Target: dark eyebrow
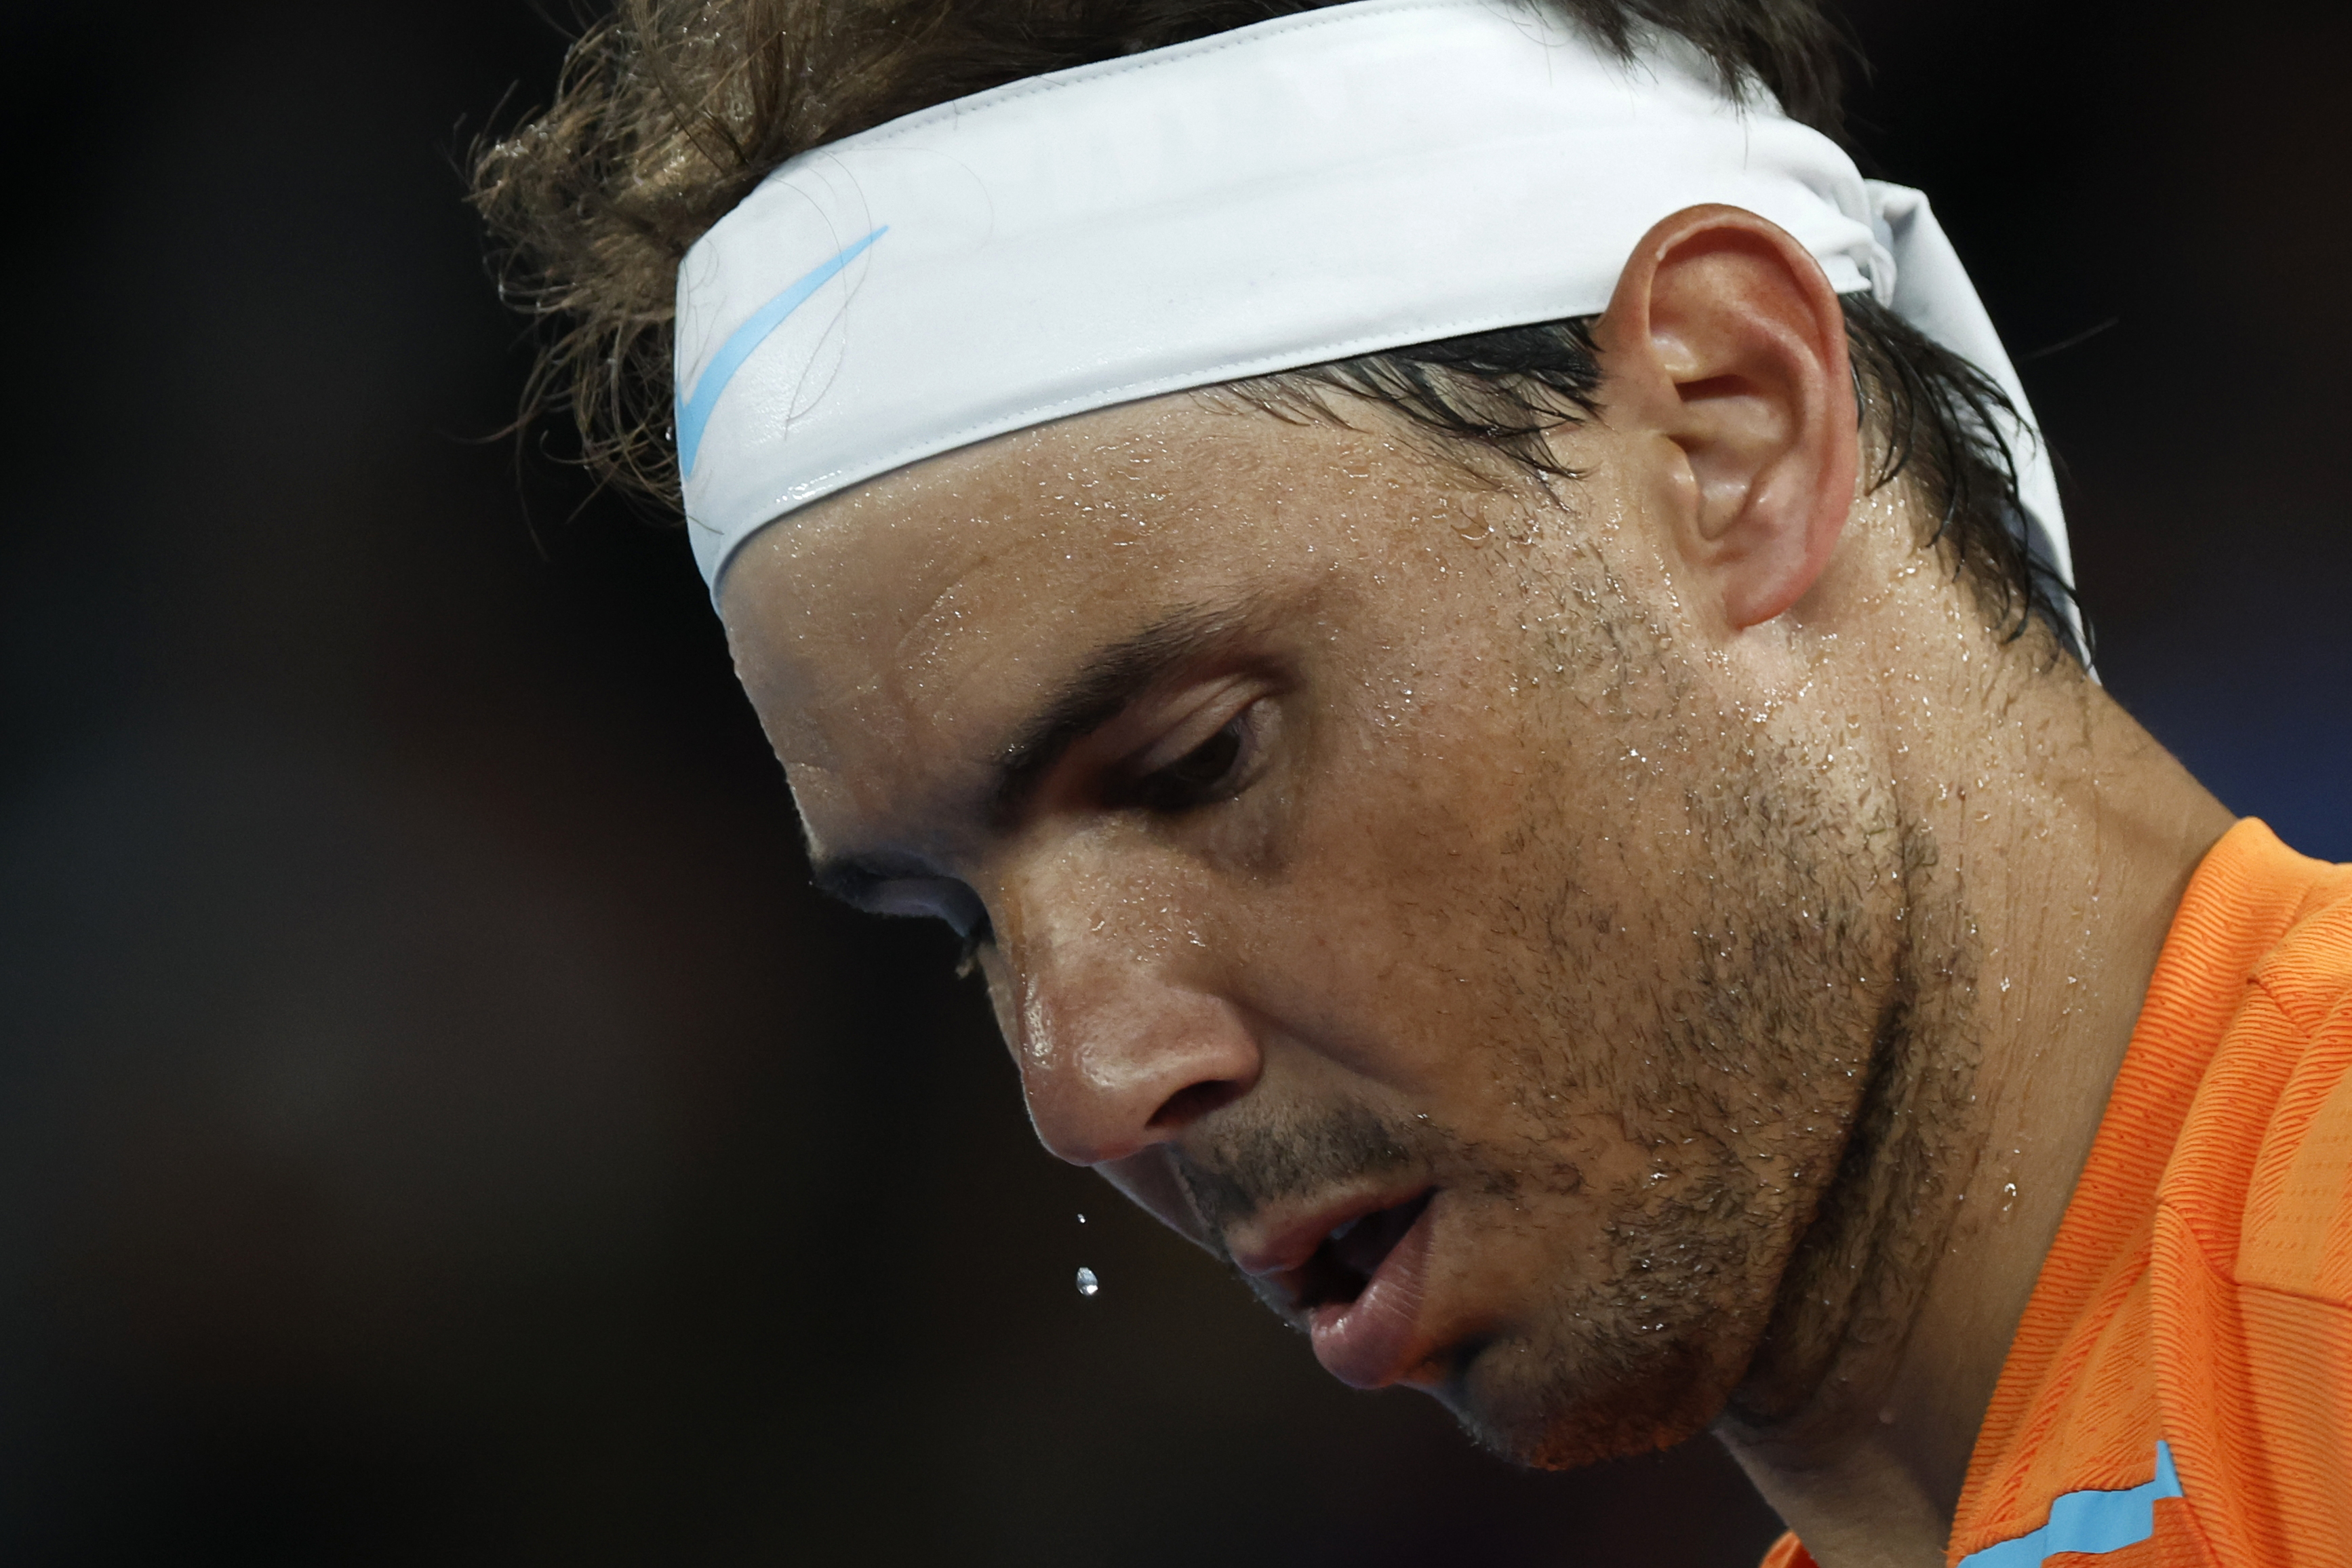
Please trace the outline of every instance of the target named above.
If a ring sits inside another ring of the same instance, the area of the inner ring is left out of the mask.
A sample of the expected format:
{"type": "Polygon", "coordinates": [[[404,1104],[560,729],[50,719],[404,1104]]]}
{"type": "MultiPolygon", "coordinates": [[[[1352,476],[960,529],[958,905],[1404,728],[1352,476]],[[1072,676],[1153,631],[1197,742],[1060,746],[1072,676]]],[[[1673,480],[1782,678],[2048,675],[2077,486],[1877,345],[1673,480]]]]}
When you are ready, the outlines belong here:
{"type": "MultiPolygon", "coordinates": [[[[1149,688],[1231,635],[1244,618],[1242,612],[1188,608],[1173,612],[1139,632],[1095,650],[1001,751],[992,765],[988,810],[991,825],[1000,828],[1018,817],[1036,786],[1070,747],[1114,717],[1149,688]]],[[[876,887],[893,881],[937,874],[914,861],[887,854],[827,856],[813,864],[813,882],[819,890],[843,902],[861,906],[876,887]]]]}

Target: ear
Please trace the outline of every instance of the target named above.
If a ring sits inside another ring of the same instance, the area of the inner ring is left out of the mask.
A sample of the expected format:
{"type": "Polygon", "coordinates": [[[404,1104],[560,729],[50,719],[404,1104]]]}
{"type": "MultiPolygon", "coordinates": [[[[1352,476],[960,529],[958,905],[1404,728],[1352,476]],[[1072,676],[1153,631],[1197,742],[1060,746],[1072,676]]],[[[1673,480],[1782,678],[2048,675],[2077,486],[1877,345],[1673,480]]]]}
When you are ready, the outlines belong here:
{"type": "Polygon", "coordinates": [[[1754,214],[1725,205],[1685,208],[1656,225],[1634,248],[1595,334],[1608,378],[1601,393],[1608,423],[1628,441],[1678,558],[1708,585],[1731,631],[1769,621],[1795,604],[1822,576],[1853,507],[1858,456],[1857,419],[1842,307],[1819,263],[1786,232],[1754,214]]]}

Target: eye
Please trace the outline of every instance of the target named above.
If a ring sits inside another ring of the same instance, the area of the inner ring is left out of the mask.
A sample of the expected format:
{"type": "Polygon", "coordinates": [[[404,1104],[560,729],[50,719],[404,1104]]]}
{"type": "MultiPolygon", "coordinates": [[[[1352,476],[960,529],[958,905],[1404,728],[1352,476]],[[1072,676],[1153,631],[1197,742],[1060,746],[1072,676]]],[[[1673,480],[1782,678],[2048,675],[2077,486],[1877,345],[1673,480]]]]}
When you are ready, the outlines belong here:
{"type": "Polygon", "coordinates": [[[1179,758],[1138,779],[1128,792],[1128,803],[1150,810],[1169,813],[1180,812],[1213,803],[1238,792],[1253,750],[1251,728],[1255,705],[1232,717],[1222,728],[1179,758]]]}

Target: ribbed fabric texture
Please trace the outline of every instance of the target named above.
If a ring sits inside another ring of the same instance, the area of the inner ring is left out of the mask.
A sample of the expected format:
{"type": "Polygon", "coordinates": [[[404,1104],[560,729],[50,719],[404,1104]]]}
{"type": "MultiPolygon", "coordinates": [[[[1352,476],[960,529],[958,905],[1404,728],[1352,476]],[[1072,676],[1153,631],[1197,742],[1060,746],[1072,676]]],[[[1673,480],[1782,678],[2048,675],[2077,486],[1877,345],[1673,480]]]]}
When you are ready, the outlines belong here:
{"type": "MultiPolygon", "coordinates": [[[[2158,1501],[2149,1539],[2095,1555],[2063,1552],[2046,1561],[2072,1568],[2352,1568],[2352,871],[2294,854],[2257,821],[2235,826],[2201,862],[2177,914],[2093,1149],[2017,1332],[1973,1453],[1947,1555],[1948,1563],[2044,1525],[2053,1500],[2071,1491],[2126,1490],[2151,1479],[2156,1442],[2168,1442],[2185,1495],[2158,1501]]],[[[1792,1534],[1768,1553],[1764,1568],[1814,1568],[1792,1534]]]]}

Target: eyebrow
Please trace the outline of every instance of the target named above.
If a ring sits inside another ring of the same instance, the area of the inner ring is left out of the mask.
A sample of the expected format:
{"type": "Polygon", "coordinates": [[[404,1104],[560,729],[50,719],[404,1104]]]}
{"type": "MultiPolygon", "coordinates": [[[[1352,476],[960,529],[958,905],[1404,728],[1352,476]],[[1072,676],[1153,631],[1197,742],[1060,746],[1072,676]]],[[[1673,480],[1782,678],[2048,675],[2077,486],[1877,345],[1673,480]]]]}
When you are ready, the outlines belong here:
{"type": "MultiPolygon", "coordinates": [[[[991,768],[987,812],[992,828],[1001,830],[1018,819],[1044,779],[1076,743],[1110,721],[1147,690],[1232,636],[1244,617],[1242,612],[1190,607],[1174,612],[1136,633],[1092,651],[999,751],[991,768]]],[[[822,892],[855,904],[882,883],[927,873],[911,863],[894,870],[895,856],[828,856],[813,866],[813,881],[822,892]]]]}

